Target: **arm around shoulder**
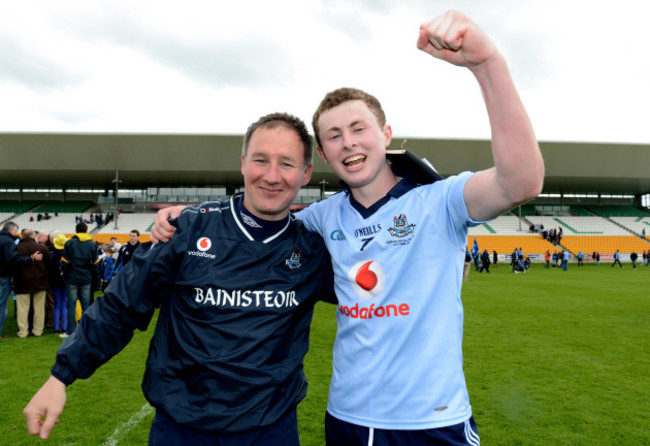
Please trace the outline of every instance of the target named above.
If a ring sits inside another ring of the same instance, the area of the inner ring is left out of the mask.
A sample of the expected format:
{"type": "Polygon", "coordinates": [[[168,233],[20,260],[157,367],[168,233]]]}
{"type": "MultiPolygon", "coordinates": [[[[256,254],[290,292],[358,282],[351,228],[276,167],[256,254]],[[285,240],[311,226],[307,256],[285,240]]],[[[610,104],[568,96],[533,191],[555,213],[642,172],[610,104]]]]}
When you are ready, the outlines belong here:
{"type": "Polygon", "coordinates": [[[176,229],[176,228],[168,222],[178,217],[187,206],[172,206],[159,210],[154,216],[154,225],[151,230],[150,234],[151,240],[155,243],[169,241],[173,235],[176,229]]]}

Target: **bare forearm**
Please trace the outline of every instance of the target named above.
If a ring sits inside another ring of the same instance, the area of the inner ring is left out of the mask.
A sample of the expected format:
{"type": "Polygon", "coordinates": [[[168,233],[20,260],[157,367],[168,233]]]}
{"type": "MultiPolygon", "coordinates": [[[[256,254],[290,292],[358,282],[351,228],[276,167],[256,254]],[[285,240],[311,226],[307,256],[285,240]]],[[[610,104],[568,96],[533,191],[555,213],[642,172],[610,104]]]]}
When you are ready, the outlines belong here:
{"type": "Polygon", "coordinates": [[[481,87],[489,117],[492,136],[492,148],[498,185],[510,204],[504,203],[507,208],[535,197],[542,190],[544,171],[544,164],[530,120],[512,80],[505,59],[498,53],[482,64],[470,67],[481,87]]]}

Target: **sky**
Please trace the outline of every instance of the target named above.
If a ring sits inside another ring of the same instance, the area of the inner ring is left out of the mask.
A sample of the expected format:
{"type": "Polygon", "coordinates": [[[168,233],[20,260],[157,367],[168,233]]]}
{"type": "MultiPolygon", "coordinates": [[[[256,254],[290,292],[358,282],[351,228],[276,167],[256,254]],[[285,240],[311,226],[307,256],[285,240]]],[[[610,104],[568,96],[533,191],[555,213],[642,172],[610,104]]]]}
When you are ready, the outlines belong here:
{"type": "Polygon", "coordinates": [[[0,3],[0,132],[243,134],[248,124],[264,114],[277,111],[291,112],[308,122],[324,93],[343,86],[362,88],[380,99],[395,137],[470,139],[489,139],[489,126],[480,89],[470,71],[438,60],[416,49],[419,25],[451,8],[464,12],[490,36],[506,59],[539,141],[650,143],[650,71],[648,17],[650,6],[646,1],[542,0],[384,0],[146,1],[38,0],[0,3]]]}

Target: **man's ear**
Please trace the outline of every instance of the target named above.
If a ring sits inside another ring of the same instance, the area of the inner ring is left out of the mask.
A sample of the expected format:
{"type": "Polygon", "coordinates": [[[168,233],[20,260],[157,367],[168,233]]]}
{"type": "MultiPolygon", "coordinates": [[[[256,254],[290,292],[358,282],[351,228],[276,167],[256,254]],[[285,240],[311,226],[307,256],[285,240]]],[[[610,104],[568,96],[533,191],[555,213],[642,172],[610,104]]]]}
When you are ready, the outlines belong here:
{"type": "Polygon", "coordinates": [[[384,128],[384,132],[383,130],[385,141],[385,148],[388,148],[392,139],[392,129],[390,125],[386,125],[384,128]]]}
{"type": "Polygon", "coordinates": [[[245,161],[245,157],[243,154],[241,157],[241,172],[243,176],[244,174],[245,161]]]}
{"type": "Polygon", "coordinates": [[[301,186],[306,186],[309,182],[311,179],[313,168],[313,164],[311,164],[306,168],[303,180],[301,186]]]}
{"type": "Polygon", "coordinates": [[[328,162],[323,150],[320,146],[317,146],[317,151],[319,155],[320,158],[327,164],[328,164],[328,162]]]}

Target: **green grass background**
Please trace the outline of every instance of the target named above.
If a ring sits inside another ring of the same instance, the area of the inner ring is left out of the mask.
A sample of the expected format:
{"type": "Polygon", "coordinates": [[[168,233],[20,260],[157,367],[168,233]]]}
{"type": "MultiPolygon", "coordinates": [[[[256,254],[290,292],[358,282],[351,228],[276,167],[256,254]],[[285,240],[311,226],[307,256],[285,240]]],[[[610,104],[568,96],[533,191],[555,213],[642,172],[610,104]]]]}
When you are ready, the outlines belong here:
{"type": "MultiPolygon", "coordinates": [[[[649,445],[650,439],[650,268],[612,268],[608,265],[577,267],[572,264],[567,272],[535,266],[526,274],[512,274],[504,264],[490,274],[471,272],[470,281],[464,283],[465,330],[464,347],[466,377],[474,413],[483,445],[649,445]]],[[[127,348],[88,379],[78,381],[69,388],[66,408],[46,445],[146,445],[152,412],[129,430],[123,428],[146,404],[139,388],[152,328],[147,333],[138,332],[127,348]]],[[[28,436],[22,414],[24,406],[47,378],[60,339],[51,333],[39,338],[17,339],[12,303],[4,331],[13,338],[0,340],[0,445],[24,445],[43,444],[40,439],[28,436]]],[[[319,303],[315,313],[311,337],[311,349],[304,362],[310,385],[308,396],[299,406],[301,445],[323,445],[323,421],[331,368],[331,348],[335,333],[334,306],[319,303]]]]}

